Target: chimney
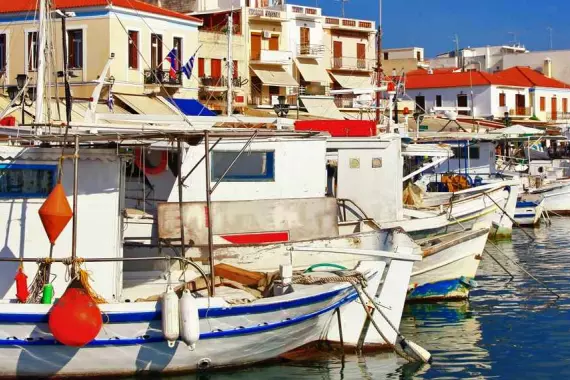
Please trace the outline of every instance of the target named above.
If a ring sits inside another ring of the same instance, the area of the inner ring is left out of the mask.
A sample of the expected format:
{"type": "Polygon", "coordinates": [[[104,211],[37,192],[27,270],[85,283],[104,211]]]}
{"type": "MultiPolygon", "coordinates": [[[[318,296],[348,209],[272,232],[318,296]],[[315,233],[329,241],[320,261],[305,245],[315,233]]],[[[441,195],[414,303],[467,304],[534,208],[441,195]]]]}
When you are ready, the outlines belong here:
{"type": "Polygon", "coordinates": [[[552,78],[552,61],[550,58],[546,58],[544,61],[543,68],[543,73],[546,77],[551,78],[552,78]]]}

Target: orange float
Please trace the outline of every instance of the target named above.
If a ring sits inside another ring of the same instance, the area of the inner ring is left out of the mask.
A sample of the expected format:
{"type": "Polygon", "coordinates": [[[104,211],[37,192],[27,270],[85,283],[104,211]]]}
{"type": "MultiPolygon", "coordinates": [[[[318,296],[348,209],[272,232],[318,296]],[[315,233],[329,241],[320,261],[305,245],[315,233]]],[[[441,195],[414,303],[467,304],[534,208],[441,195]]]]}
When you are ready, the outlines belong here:
{"type": "Polygon", "coordinates": [[[21,264],[20,266],[17,273],[15,277],[16,285],[16,296],[18,300],[22,303],[24,303],[27,301],[29,294],[27,282],[27,278],[28,278],[23,271],[23,268],[21,264]]]}
{"type": "Polygon", "coordinates": [[[68,201],[62,184],[58,183],[53,189],[39,210],[40,218],[51,244],[55,244],[55,242],[73,216],[73,213],[68,201]]]}
{"type": "Polygon", "coordinates": [[[135,149],[134,163],[139,169],[143,170],[145,174],[150,175],[156,175],[161,173],[165,171],[167,167],[168,163],[167,151],[161,151],[161,156],[160,163],[155,167],[151,166],[145,163],[143,166],[143,160],[142,153],[141,149],[135,149]]]}

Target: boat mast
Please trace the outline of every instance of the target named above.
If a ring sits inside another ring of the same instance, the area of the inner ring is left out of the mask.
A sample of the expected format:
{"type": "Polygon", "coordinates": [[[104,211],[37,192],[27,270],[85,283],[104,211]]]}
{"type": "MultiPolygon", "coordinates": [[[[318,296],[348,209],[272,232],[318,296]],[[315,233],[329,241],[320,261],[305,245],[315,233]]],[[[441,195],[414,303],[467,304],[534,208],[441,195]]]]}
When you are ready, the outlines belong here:
{"type": "Polygon", "coordinates": [[[380,103],[381,97],[380,88],[382,80],[382,71],[383,73],[381,57],[382,51],[382,0],[379,0],[379,18],[377,32],[377,49],[376,80],[376,124],[380,124],[380,103]]]}
{"type": "Polygon", "coordinates": [[[233,65],[232,52],[233,30],[233,7],[229,14],[228,19],[227,27],[228,31],[228,39],[227,62],[227,116],[231,116],[233,113],[232,105],[233,97],[233,65]]]}
{"type": "Polygon", "coordinates": [[[36,91],[35,122],[37,124],[42,124],[44,121],[44,115],[43,111],[44,99],[45,75],[46,69],[47,38],[47,0],[39,0],[39,9],[38,48],[38,64],[37,68],[36,91]]]}

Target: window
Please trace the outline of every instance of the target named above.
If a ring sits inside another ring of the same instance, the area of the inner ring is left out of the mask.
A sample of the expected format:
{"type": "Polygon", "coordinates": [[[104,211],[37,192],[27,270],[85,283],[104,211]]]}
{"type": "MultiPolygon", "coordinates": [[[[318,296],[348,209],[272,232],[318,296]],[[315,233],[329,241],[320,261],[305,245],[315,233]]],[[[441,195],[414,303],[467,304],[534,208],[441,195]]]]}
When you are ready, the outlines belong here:
{"type": "MultiPolygon", "coordinates": [[[[450,148],[452,149],[454,156],[453,158],[458,159],[464,159],[468,158],[465,155],[466,151],[465,147],[454,147],[450,148]]],[[[480,158],[480,148],[477,146],[470,146],[469,149],[469,159],[474,159],[476,160],[480,158]]]]}
{"type": "Polygon", "coordinates": [[[417,61],[421,61],[420,62],[422,61],[421,56],[421,52],[419,51],[416,52],[416,57],[417,61]]]}
{"type": "Polygon", "coordinates": [[[46,197],[52,189],[55,184],[57,169],[57,165],[38,165],[0,164],[0,198],[16,198],[39,197],[46,197]]]}
{"type": "Polygon", "coordinates": [[[568,100],[567,98],[563,98],[562,101],[562,109],[563,113],[567,113],[568,111],[568,100]]]}
{"type": "Polygon", "coordinates": [[[279,35],[272,35],[269,40],[269,50],[274,51],[278,51],[279,49],[279,35]]]}
{"type": "Polygon", "coordinates": [[[440,95],[436,95],[436,107],[442,107],[442,96],[440,95]]]}
{"type": "Polygon", "coordinates": [[[540,111],[545,111],[546,109],[546,98],[544,97],[540,97],[540,111]]]}
{"type": "Polygon", "coordinates": [[[211,74],[210,76],[214,78],[220,78],[222,75],[222,60],[220,59],[211,59],[211,74]]]}
{"type": "Polygon", "coordinates": [[[78,69],[83,68],[83,30],[68,30],[68,64],[69,68],[78,69]]]}
{"type": "Polygon", "coordinates": [[[205,59],[203,58],[198,58],[198,77],[201,78],[205,77],[205,59]]]}
{"type": "Polygon", "coordinates": [[[506,105],[506,94],[504,93],[500,93],[499,96],[499,106],[501,107],[505,107],[506,105]]]}
{"type": "Polygon", "coordinates": [[[239,77],[239,73],[238,62],[239,61],[235,60],[233,62],[233,78],[236,79],[239,77]]]}
{"type": "MultiPolygon", "coordinates": [[[[242,154],[231,168],[222,181],[227,182],[264,181],[275,181],[274,162],[274,151],[250,151],[242,154]]],[[[217,151],[212,152],[212,181],[218,181],[222,176],[240,152],[217,151]]]]}
{"type": "Polygon", "coordinates": [[[7,44],[6,34],[0,34],[0,74],[6,71],[6,70],[7,44]]]}
{"type": "Polygon", "coordinates": [[[27,43],[28,51],[28,58],[27,56],[28,64],[28,70],[33,71],[37,70],[38,60],[38,52],[39,48],[38,41],[38,32],[29,32],[28,35],[28,45],[27,43]]]}
{"type": "Polygon", "coordinates": [[[384,52],[383,56],[385,57],[382,59],[387,60],[389,59],[389,54],[388,52],[384,52]]]}
{"type": "Polygon", "coordinates": [[[151,34],[151,68],[154,69],[159,68],[161,65],[163,60],[162,41],[162,36],[157,34],[151,34]]]}
{"type": "Polygon", "coordinates": [[[173,49],[174,47],[177,51],[178,68],[182,67],[183,57],[183,47],[182,38],[178,37],[174,37],[173,40],[173,49]]]}
{"type": "Polygon", "coordinates": [[[138,60],[138,31],[128,31],[128,64],[130,69],[139,69],[138,60]]]}

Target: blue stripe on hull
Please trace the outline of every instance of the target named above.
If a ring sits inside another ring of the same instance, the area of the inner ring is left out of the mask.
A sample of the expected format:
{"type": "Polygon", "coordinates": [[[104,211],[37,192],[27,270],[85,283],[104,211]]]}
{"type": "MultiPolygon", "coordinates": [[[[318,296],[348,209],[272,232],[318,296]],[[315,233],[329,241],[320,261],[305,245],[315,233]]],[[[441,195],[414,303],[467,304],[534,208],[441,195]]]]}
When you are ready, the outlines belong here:
{"type": "Polygon", "coordinates": [[[437,283],[430,283],[421,285],[409,291],[407,297],[407,301],[431,301],[449,299],[468,299],[469,291],[474,285],[474,281],[471,280],[461,276],[461,278],[436,282],[437,283]]]}
{"type": "MultiPolygon", "coordinates": [[[[343,298],[324,308],[311,313],[302,315],[277,322],[270,322],[248,327],[241,327],[229,330],[219,330],[201,333],[199,339],[201,340],[226,338],[261,333],[282,328],[301,323],[336,309],[344,305],[353,301],[358,297],[356,292],[352,291],[343,298]]],[[[141,337],[133,338],[120,338],[95,340],[86,345],[86,347],[109,346],[119,346],[138,345],[162,342],[166,340],[161,336],[154,336],[146,338],[141,337]]],[[[0,347],[40,346],[62,345],[53,338],[46,339],[40,338],[35,340],[19,339],[0,339],[0,347]]]]}

